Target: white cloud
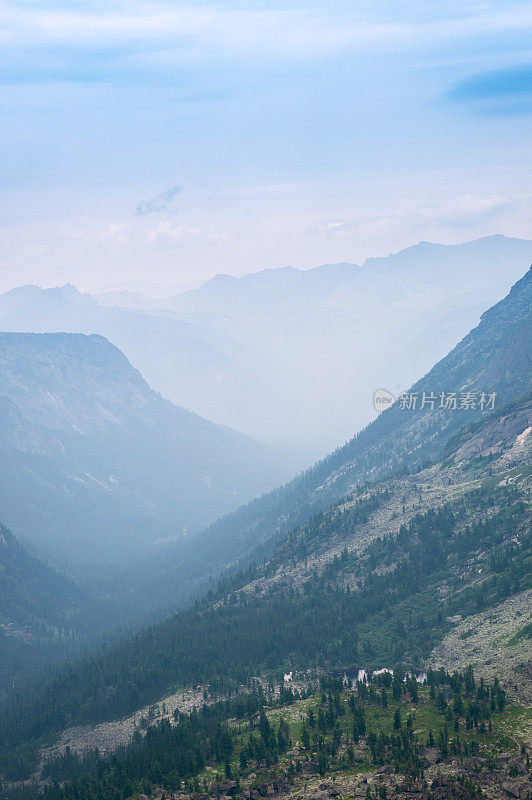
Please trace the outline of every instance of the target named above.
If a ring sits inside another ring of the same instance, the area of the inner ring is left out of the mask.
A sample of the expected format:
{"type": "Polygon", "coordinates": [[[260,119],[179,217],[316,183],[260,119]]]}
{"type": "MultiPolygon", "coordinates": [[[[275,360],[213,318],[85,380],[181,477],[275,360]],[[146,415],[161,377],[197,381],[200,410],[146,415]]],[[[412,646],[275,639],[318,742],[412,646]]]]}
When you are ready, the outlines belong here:
{"type": "Polygon", "coordinates": [[[146,242],[153,242],[157,240],[166,239],[176,242],[188,240],[196,238],[202,234],[200,228],[194,226],[180,225],[174,225],[168,221],[159,221],[155,227],[145,233],[146,242]]]}
{"type": "Polygon", "coordinates": [[[102,240],[107,240],[116,244],[125,244],[128,240],[129,236],[130,226],[128,223],[109,223],[101,236],[102,240]]]}
{"type": "Polygon", "coordinates": [[[383,211],[385,212],[363,215],[341,221],[335,221],[319,224],[318,229],[322,237],[330,241],[355,240],[361,236],[374,236],[383,233],[389,233],[409,223],[412,213],[383,211]]]}
{"type": "Polygon", "coordinates": [[[499,218],[505,213],[513,208],[513,204],[508,198],[497,196],[480,197],[470,194],[466,194],[459,198],[456,203],[445,210],[437,219],[441,224],[452,227],[475,227],[499,218]]]}
{"type": "Polygon", "coordinates": [[[512,199],[498,195],[484,196],[465,194],[445,206],[417,207],[409,207],[402,209],[384,209],[380,212],[371,212],[344,219],[318,223],[314,230],[320,238],[330,242],[354,242],[360,238],[386,236],[397,234],[410,235],[412,239],[439,236],[448,228],[470,229],[472,236],[484,225],[501,219],[507,212],[512,211],[514,217],[518,218],[523,199],[512,199]]]}
{"type": "Polygon", "coordinates": [[[502,8],[489,4],[471,3],[466,7],[430,3],[431,14],[416,4],[404,5],[395,8],[393,4],[377,3],[372,7],[363,2],[348,4],[282,4],[278,6],[246,3],[193,4],[141,3],[86,4],[75,8],[47,8],[39,3],[19,4],[11,1],[3,11],[4,27],[1,35],[4,46],[28,47],[37,46],[83,48],[133,46],[136,55],[153,64],[212,57],[223,52],[256,57],[281,55],[289,58],[308,57],[354,48],[371,48],[377,45],[394,47],[403,43],[421,42],[498,33],[511,29],[523,29],[532,24],[532,8],[519,2],[509,2],[502,8]]]}
{"type": "Polygon", "coordinates": [[[143,235],[144,242],[149,245],[154,244],[180,244],[211,245],[226,241],[230,236],[229,232],[219,231],[209,231],[199,226],[182,224],[180,225],[175,225],[168,221],[159,221],[156,226],[145,231],[143,235]]]}

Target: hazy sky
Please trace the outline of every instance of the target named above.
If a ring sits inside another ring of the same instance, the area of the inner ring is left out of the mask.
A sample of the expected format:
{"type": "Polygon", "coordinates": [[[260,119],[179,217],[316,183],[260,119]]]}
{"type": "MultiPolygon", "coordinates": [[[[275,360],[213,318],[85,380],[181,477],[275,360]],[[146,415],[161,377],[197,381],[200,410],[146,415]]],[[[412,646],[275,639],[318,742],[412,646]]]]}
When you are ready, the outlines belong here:
{"type": "Polygon", "coordinates": [[[176,2],[7,0],[3,6],[1,87],[2,207],[0,290],[28,282],[49,285],[70,281],[87,290],[112,282],[143,280],[175,285],[206,278],[217,272],[243,273],[269,266],[307,266],[385,254],[422,240],[457,242],[496,232],[532,238],[532,183],[530,149],[532,138],[532,5],[528,2],[476,0],[313,0],[277,2],[176,2]]]}

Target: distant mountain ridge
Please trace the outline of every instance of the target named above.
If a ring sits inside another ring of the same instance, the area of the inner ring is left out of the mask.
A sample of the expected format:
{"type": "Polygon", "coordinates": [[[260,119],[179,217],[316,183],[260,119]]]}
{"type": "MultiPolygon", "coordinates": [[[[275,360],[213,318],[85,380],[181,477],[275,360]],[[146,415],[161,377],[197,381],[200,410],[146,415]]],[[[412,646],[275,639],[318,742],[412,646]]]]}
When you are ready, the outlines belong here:
{"type": "Polygon", "coordinates": [[[372,392],[381,385],[398,394],[440,359],[477,323],[483,311],[503,297],[532,261],[532,242],[495,236],[459,245],[419,244],[384,258],[369,259],[361,267],[350,263],[326,265],[308,270],[290,268],[270,269],[241,277],[219,275],[197,289],[161,299],[114,295],[108,299],[79,294],[72,286],[46,290],[26,286],[0,296],[0,326],[3,330],[52,332],[60,330],[103,335],[121,349],[150,385],[173,401],[204,416],[261,439],[292,448],[298,469],[312,462],[352,436],[374,418],[372,392]]]}
{"type": "Polygon", "coordinates": [[[118,349],[98,335],[1,333],[0,338],[0,503],[4,520],[43,551],[64,563],[97,562],[127,558],[156,540],[182,536],[255,495],[262,485],[274,485],[286,469],[276,453],[230,429],[215,425],[167,401],[153,391],[118,349]]]}

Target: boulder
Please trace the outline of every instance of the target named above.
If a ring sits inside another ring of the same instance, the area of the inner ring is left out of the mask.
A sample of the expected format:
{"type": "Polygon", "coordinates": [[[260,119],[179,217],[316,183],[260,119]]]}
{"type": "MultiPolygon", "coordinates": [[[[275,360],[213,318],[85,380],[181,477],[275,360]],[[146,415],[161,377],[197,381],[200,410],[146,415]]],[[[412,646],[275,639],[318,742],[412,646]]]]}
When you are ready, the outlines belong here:
{"type": "Polygon", "coordinates": [[[426,759],[427,763],[432,765],[437,763],[439,760],[439,750],[435,747],[422,747],[419,752],[420,757],[426,759]]]}
{"type": "Polygon", "coordinates": [[[378,768],[375,772],[376,775],[389,774],[393,772],[394,770],[392,766],[390,765],[385,765],[383,766],[378,768]]]}
{"type": "Polygon", "coordinates": [[[230,779],[226,779],[218,783],[217,787],[221,795],[226,795],[230,796],[235,793],[237,789],[237,785],[236,781],[230,779]]]}
{"type": "Polygon", "coordinates": [[[520,798],[520,791],[519,787],[515,784],[507,781],[502,782],[502,788],[507,795],[512,798],[520,798]]]}

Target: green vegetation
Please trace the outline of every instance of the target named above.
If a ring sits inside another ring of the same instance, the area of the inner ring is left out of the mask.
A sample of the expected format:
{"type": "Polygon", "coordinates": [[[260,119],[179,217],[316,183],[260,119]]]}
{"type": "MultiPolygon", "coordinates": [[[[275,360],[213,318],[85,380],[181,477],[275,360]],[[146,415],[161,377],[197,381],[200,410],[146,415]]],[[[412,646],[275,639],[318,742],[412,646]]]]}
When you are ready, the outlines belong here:
{"type": "Polygon", "coordinates": [[[11,690],[14,684],[27,686],[29,682],[50,677],[51,667],[86,644],[89,638],[72,623],[80,604],[86,600],[85,593],[74,583],[43,562],[30,555],[7,527],[0,523],[0,697],[11,690]]]}
{"type": "MultiPolygon", "coordinates": [[[[491,758],[509,745],[503,730],[510,716],[520,710],[507,704],[506,697],[497,680],[490,684],[476,680],[470,667],[462,673],[428,672],[426,685],[419,686],[415,679],[398,673],[374,676],[369,683],[357,683],[355,689],[346,689],[339,679],[321,679],[321,689],[299,696],[286,689],[278,700],[267,702],[262,692],[255,692],[184,715],[178,713],[172,725],[167,719],[148,729],[144,737],[137,733],[129,746],[104,759],[91,752],[81,758],[69,751],[45,765],[42,773],[51,783],[44,791],[43,800],[95,800],[102,797],[119,800],[140,792],[153,793],[158,786],[168,790],[181,789],[183,780],[188,792],[216,793],[216,775],[235,780],[237,792],[242,785],[258,785],[263,781],[282,777],[290,782],[303,774],[333,775],[371,770],[387,764],[411,781],[424,775],[426,747],[441,759],[485,755],[491,758]],[[68,781],[61,789],[59,779],[68,781]]],[[[38,790],[27,788],[19,797],[40,798],[38,790]]]]}
{"type": "MultiPolygon", "coordinates": [[[[2,771],[6,777],[21,777],[28,771],[38,738],[69,725],[119,717],[160,697],[174,685],[208,684],[212,693],[231,693],[247,685],[255,674],[277,673],[284,668],[315,668],[330,672],[343,666],[361,664],[372,667],[402,662],[417,668],[450,627],[447,617],[459,613],[465,615],[487,608],[524,587],[529,576],[530,533],[527,529],[527,507],[515,497],[514,489],[500,489],[496,492],[475,491],[461,500],[459,509],[445,508],[416,515],[408,525],[403,525],[397,537],[381,537],[368,546],[362,556],[356,557],[344,551],[319,574],[315,572],[297,589],[277,583],[260,595],[244,590],[251,575],[245,574],[211,596],[159,626],[141,632],[103,655],[69,671],[27,701],[18,701],[0,720],[2,771]],[[452,588],[443,600],[438,586],[445,585],[452,588]],[[459,524],[460,518],[479,520],[469,524],[459,524]],[[483,581],[475,580],[478,570],[482,569],[483,581]],[[478,561],[470,558],[476,553],[484,554],[478,561]]],[[[291,537],[313,540],[320,525],[319,517],[291,537]]]]}
{"type": "Polygon", "coordinates": [[[532,623],[528,623],[528,624],[518,631],[507,641],[505,646],[513,646],[517,644],[524,639],[528,639],[532,638],[532,623]]]}

